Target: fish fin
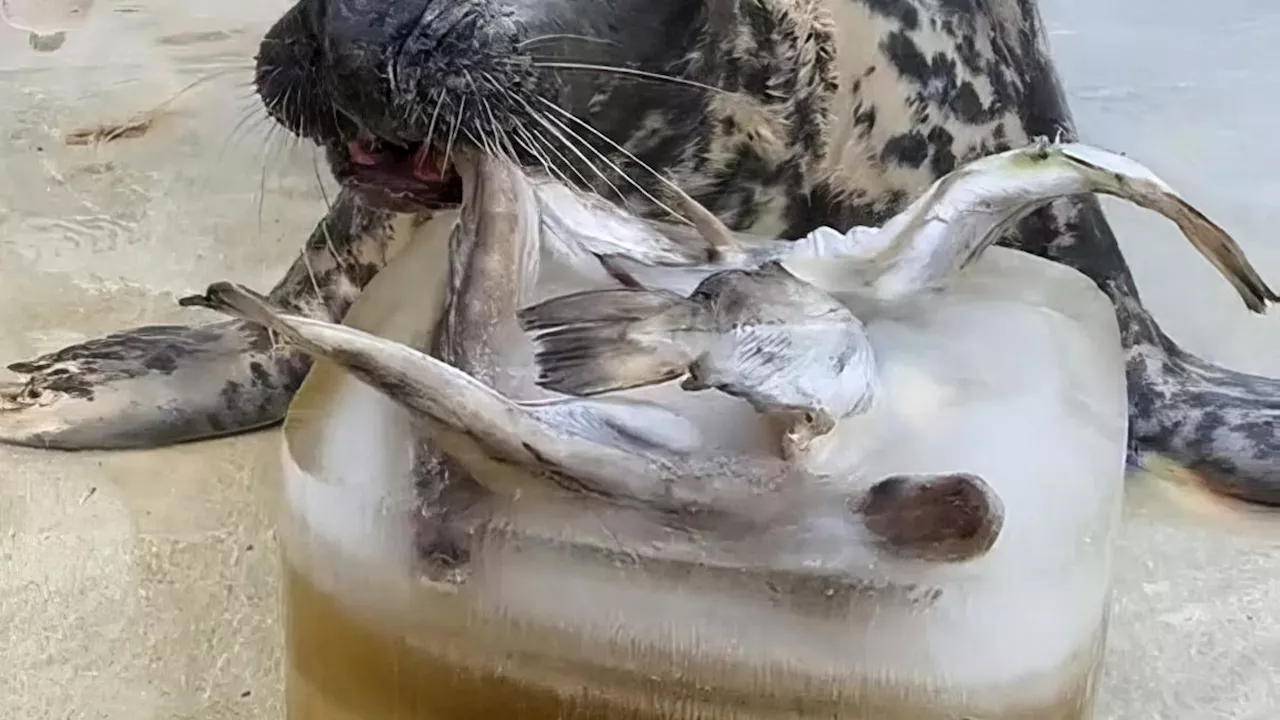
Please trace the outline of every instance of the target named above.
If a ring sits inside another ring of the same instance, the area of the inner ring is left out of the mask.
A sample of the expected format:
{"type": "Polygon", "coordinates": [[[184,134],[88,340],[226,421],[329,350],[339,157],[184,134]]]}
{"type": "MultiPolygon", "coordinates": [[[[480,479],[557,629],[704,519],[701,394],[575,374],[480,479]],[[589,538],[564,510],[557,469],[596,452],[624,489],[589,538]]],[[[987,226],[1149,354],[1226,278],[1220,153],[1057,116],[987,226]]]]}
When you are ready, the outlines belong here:
{"type": "Polygon", "coordinates": [[[644,286],[626,266],[625,256],[615,255],[602,255],[597,258],[599,263],[612,278],[625,288],[643,290],[644,286]]]}
{"type": "Polygon", "coordinates": [[[625,255],[599,256],[599,263],[612,278],[624,287],[637,289],[650,288],[660,288],[678,293],[683,296],[689,296],[708,277],[725,269],[710,265],[693,265],[681,267],[669,266],[664,267],[644,265],[625,255]]]}
{"type": "Polygon", "coordinates": [[[624,289],[581,292],[554,298],[521,310],[518,319],[523,329],[532,334],[538,386],[570,395],[585,396],[661,383],[684,374],[692,358],[686,348],[660,336],[663,331],[675,331],[693,327],[702,308],[695,303],[671,292],[624,289]]]}

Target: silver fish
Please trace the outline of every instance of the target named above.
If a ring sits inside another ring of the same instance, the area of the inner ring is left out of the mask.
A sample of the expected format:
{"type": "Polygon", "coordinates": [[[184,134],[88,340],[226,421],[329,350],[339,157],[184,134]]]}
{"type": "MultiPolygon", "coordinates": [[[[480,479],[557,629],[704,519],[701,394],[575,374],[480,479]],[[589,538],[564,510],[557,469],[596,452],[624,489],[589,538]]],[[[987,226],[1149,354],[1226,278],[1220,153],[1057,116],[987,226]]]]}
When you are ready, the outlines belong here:
{"type": "MultiPolygon", "coordinates": [[[[856,227],[843,232],[824,226],[793,242],[745,240],[722,226],[714,231],[721,240],[712,262],[683,268],[680,274],[643,265],[623,255],[601,257],[646,284],[669,287],[676,281],[695,283],[720,269],[755,267],[771,260],[781,260],[794,270],[796,262],[813,261],[831,265],[823,274],[838,273],[847,278],[851,291],[873,303],[893,304],[945,286],[1024,216],[1058,198],[1085,193],[1111,194],[1172,219],[1187,239],[1236,290],[1248,309],[1259,314],[1280,297],[1269,287],[1234,240],[1148,168],[1122,155],[1081,143],[1052,143],[1042,138],[1030,145],[977,159],[940,178],[915,201],[880,227],[856,227]]],[[[715,223],[714,217],[702,221],[709,226],[715,223]]]]}
{"type": "Polygon", "coordinates": [[[681,387],[690,391],[713,388],[742,399],[780,424],[780,455],[790,461],[805,451],[812,440],[831,431],[839,419],[868,410],[875,393],[877,372],[875,355],[864,325],[847,307],[822,290],[795,277],[781,265],[771,261],[757,270],[732,270],[712,274],[687,298],[669,291],[638,288],[588,291],[556,297],[524,309],[518,314],[522,327],[533,335],[539,386],[569,395],[588,396],[656,384],[687,375],[681,387]]]}
{"type": "Polygon", "coordinates": [[[282,313],[262,297],[242,287],[224,282],[211,285],[204,295],[186,299],[186,305],[197,305],[264,325],[304,352],[331,360],[412,413],[430,430],[432,443],[474,476],[498,487],[516,487],[644,510],[679,528],[700,528],[709,539],[729,527],[735,542],[716,545],[749,554],[767,547],[774,566],[798,572],[832,566],[853,574],[874,565],[876,555],[940,562],[960,562],[983,555],[993,546],[1003,525],[1003,504],[980,477],[962,473],[892,476],[851,491],[848,484],[812,475],[797,465],[764,455],[727,456],[705,453],[696,427],[676,413],[650,403],[569,397],[542,401],[514,401],[461,370],[427,354],[350,327],[282,313]]]}

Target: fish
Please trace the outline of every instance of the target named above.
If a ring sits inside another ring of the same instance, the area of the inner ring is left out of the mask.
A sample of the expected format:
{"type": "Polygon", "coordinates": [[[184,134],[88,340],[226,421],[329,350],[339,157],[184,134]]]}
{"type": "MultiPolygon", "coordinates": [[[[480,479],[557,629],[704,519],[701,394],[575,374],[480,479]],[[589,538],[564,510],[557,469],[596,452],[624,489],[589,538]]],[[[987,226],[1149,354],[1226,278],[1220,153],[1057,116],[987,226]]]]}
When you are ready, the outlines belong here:
{"type": "MultiPolygon", "coordinates": [[[[842,231],[824,225],[793,241],[778,239],[760,241],[743,237],[722,226],[713,230],[719,239],[709,263],[681,266],[679,273],[637,262],[623,254],[600,254],[600,262],[615,275],[629,275],[642,284],[672,287],[674,283],[696,283],[714,272],[759,266],[768,261],[782,261],[790,268],[819,266],[825,276],[839,275],[855,298],[871,307],[882,307],[910,301],[945,288],[1022,218],[1058,198],[1090,193],[1114,196],[1169,218],[1193,246],[1235,290],[1248,310],[1260,314],[1280,299],[1229,234],[1192,205],[1149,168],[1128,157],[1089,144],[1051,142],[1042,136],[1029,145],[975,159],[942,177],[902,211],[878,227],[858,226],[842,231]]],[[[715,221],[702,217],[704,225],[715,221]]]]}
{"type": "Polygon", "coordinates": [[[779,454],[790,461],[801,457],[815,439],[827,434],[844,418],[870,409],[877,384],[876,357],[865,326],[847,307],[828,293],[794,276],[779,263],[773,260],[757,269],[720,271],[708,277],[687,297],[662,289],[627,288],[584,291],[552,298],[518,311],[518,320],[534,341],[538,386],[574,396],[591,396],[667,382],[683,376],[682,388],[690,392],[713,388],[746,401],[757,411],[775,421],[779,434],[779,454]]]}
{"type": "Polygon", "coordinates": [[[566,397],[538,400],[514,400],[451,364],[409,346],[348,326],[286,313],[252,290],[229,282],[216,282],[202,294],[183,298],[184,306],[206,308],[267,327],[284,342],[341,367],[411,413],[430,434],[431,442],[477,479],[505,475],[497,484],[570,500],[587,500],[640,510],[673,527],[701,530],[705,542],[730,527],[733,542],[716,543],[723,562],[768,551],[771,569],[802,573],[844,562],[847,573],[858,574],[885,558],[957,564],[983,556],[995,545],[1003,525],[1004,509],[999,497],[981,477],[969,473],[903,474],[868,482],[816,475],[797,465],[763,454],[725,455],[706,450],[695,425],[669,409],[643,400],[566,397]]]}

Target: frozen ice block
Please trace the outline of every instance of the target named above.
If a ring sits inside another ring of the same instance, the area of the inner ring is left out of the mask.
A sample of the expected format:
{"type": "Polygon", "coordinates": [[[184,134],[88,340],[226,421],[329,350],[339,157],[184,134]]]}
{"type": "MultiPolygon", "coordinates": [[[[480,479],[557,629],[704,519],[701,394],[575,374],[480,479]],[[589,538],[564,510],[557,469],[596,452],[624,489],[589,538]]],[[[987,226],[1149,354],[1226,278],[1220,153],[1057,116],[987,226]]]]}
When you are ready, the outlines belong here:
{"type": "MultiPolygon", "coordinates": [[[[842,576],[772,573],[768,553],[755,566],[730,569],[697,562],[697,536],[674,542],[636,516],[550,502],[509,503],[490,511],[502,515],[503,532],[463,538],[467,555],[451,576],[425,572],[420,541],[424,520],[412,479],[419,444],[408,415],[383,395],[320,361],[296,399],[285,428],[281,533],[288,573],[289,713],[296,718],[640,718],[951,718],[1063,720],[1091,717],[1094,679],[1106,626],[1111,540],[1122,503],[1127,413],[1122,353],[1112,306],[1088,279],[1069,269],[1013,250],[992,249],[946,293],[867,320],[882,370],[883,396],[870,413],[842,421],[812,460],[814,471],[879,477],[908,472],[970,472],[985,478],[1004,502],[1004,526],[991,551],[967,563],[940,563],[880,558],[842,576]]],[[[422,295],[444,267],[450,216],[440,216],[424,227],[405,255],[377,277],[347,323],[411,345],[422,342],[439,316],[441,298],[422,295]]],[[[628,393],[673,407],[697,424],[709,442],[730,450],[762,442],[760,420],[743,401],[714,393],[688,393],[668,384],[628,393]]],[[[822,265],[798,262],[791,268],[820,287],[840,288],[822,265]]],[[[543,272],[562,293],[570,277],[545,258],[543,272]]],[[[528,361],[521,347],[511,362],[528,361]]]]}

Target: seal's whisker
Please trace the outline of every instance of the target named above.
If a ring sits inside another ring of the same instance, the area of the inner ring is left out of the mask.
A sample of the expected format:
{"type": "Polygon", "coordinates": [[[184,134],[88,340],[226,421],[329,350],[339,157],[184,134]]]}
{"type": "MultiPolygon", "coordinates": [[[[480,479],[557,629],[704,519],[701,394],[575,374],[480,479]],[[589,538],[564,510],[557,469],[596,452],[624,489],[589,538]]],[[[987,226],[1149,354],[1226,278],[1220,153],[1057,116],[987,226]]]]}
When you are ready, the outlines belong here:
{"type": "Polygon", "coordinates": [[[521,42],[516,45],[516,49],[524,49],[530,46],[546,42],[550,42],[560,40],[577,40],[617,46],[617,42],[601,38],[595,38],[590,36],[560,33],[555,34],[547,34],[530,38],[521,42]]]}
{"type": "Polygon", "coordinates": [[[319,192],[327,210],[331,212],[333,209],[333,205],[324,186],[323,180],[321,175],[318,148],[311,153],[312,167],[319,192]]]}
{"type": "Polygon", "coordinates": [[[201,76],[175,92],[168,98],[151,109],[147,114],[154,114],[160,112],[191,91],[211,81],[222,77],[239,70],[243,70],[247,66],[232,66],[222,68],[201,76]]]}
{"type": "Polygon", "coordinates": [[[441,90],[430,119],[427,132],[425,138],[425,144],[430,146],[434,138],[434,134],[439,114],[447,96],[447,92],[441,90]]]}
{"type": "MultiPolygon", "coordinates": [[[[602,140],[647,171],[656,179],[679,193],[684,192],[673,181],[658,172],[626,148],[595,128],[589,123],[575,115],[571,112],[543,98],[538,99],[545,104],[562,115],[585,129],[595,136],[602,140]]],[[[674,213],[678,217],[684,217],[679,213],[674,213]]]]}
{"type": "MultiPolygon", "coordinates": [[[[590,187],[591,183],[586,178],[568,158],[536,127],[527,127],[522,124],[517,126],[529,134],[535,142],[540,142],[542,146],[555,155],[566,168],[580,179],[582,187],[590,187]]],[[[563,173],[557,172],[558,176],[568,185],[575,185],[563,173]]]]}
{"type": "Polygon", "coordinates": [[[517,132],[523,134],[522,145],[541,162],[548,175],[553,177],[569,187],[573,184],[555,165],[551,158],[540,148],[537,138],[526,129],[523,123],[518,123],[513,126],[517,132]]]}
{"type": "Polygon", "coordinates": [[[453,124],[447,141],[444,155],[443,166],[448,167],[450,161],[453,144],[458,132],[465,109],[467,97],[464,95],[461,100],[458,111],[455,115],[453,124]]]}
{"type": "Polygon", "coordinates": [[[232,145],[240,139],[236,136],[248,127],[249,123],[253,121],[261,122],[264,118],[269,119],[266,115],[265,110],[261,105],[255,104],[246,108],[228,133],[222,145],[220,152],[225,153],[232,145]]]}
{"type": "Polygon", "coordinates": [[[263,221],[266,190],[265,190],[270,148],[271,149],[270,134],[264,140],[261,165],[259,175],[259,186],[257,196],[257,232],[260,239],[263,232],[263,221]]]}
{"type": "Polygon", "coordinates": [[[257,230],[260,238],[263,232],[265,207],[266,187],[268,168],[274,166],[273,159],[278,159],[279,154],[288,149],[287,143],[292,142],[292,136],[284,132],[278,125],[272,124],[268,129],[264,137],[262,159],[257,197],[257,230]]]}
{"type": "MultiPolygon", "coordinates": [[[[521,96],[508,93],[510,97],[523,106],[528,115],[540,124],[569,150],[573,152],[590,171],[613,189],[623,204],[627,205],[627,198],[609,179],[601,170],[579,151],[570,138],[579,142],[584,142],[581,138],[571,133],[568,138],[555,127],[546,116],[535,109],[521,96]]],[[[549,138],[539,133],[547,147],[553,150],[581,181],[583,187],[592,188],[596,186],[582,174],[568,157],[559,152],[549,138]]]]}
{"type": "Polygon", "coordinates": [[[565,131],[575,137],[585,146],[593,152],[609,167],[616,172],[625,180],[639,191],[646,198],[675,217],[684,217],[657,198],[592,144],[554,117],[547,116],[546,119],[555,123],[565,131]]]}
{"type": "Polygon", "coordinates": [[[732,94],[730,91],[686,78],[633,68],[577,62],[542,60],[535,59],[532,64],[538,68],[603,72],[623,75],[640,79],[681,85],[721,94],[732,94]]]}
{"type": "Polygon", "coordinates": [[[510,139],[504,129],[497,122],[491,106],[487,99],[482,97],[481,100],[482,108],[488,117],[488,121],[500,146],[500,154],[512,162],[518,162],[518,154],[510,139]]]}
{"type": "MultiPolygon", "coordinates": [[[[592,163],[553,123],[554,119],[538,113],[526,103],[526,107],[534,118],[547,130],[571,151],[593,172],[616,193],[624,206],[629,206],[626,196],[610,180],[607,175],[592,163]]],[[[570,132],[570,136],[582,143],[582,138],[574,136],[570,132]]],[[[591,183],[587,182],[586,186],[591,187],[591,183]]]]}

